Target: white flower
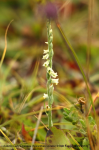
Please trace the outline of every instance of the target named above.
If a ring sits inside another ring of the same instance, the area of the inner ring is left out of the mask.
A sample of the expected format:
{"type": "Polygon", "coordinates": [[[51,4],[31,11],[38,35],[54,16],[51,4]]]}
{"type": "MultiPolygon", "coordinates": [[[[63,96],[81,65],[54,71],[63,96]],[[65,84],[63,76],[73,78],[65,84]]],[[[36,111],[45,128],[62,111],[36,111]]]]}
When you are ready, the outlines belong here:
{"type": "Polygon", "coordinates": [[[44,54],[49,53],[49,50],[44,50],[43,54],[44,52],[44,54]]]}
{"type": "Polygon", "coordinates": [[[49,88],[54,90],[53,84],[51,85],[50,86],[49,88]]]}
{"type": "Polygon", "coordinates": [[[48,67],[49,64],[49,60],[45,61],[47,62],[44,62],[43,66],[48,67]]]}
{"type": "Polygon", "coordinates": [[[46,109],[49,109],[50,108],[47,104],[46,107],[46,109]]]}
{"type": "Polygon", "coordinates": [[[47,69],[47,73],[48,71],[50,75],[54,78],[56,78],[58,76],[57,73],[54,72],[52,68],[48,67],[47,69]]]}
{"type": "Polygon", "coordinates": [[[53,71],[52,68],[48,67],[47,70],[47,72],[52,71],[53,71]]]}
{"type": "Polygon", "coordinates": [[[50,75],[54,78],[56,78],[58,76],[56,72],[55,74],[54,70],[53,72],[50,72],[50,75]]]}
{"type": "Polygon", "coordinates": [[[51,43],[53,40],[53,36],[51,36],[50,39],[51,43]]]}
{"type": "Polygon", "coordinates": [[[59,83],[59,79],[52,79],[52,83],[55,83],[57,85],[59,83]]]}
{"type": "Polygon", "coordinates": [[[48,94],[45,94],[45,92],[43,97],[44,99],[48,98],[48,94]]]}
{"type": "Polygon", "coordinates": [[[50,29],[49,33],[52,34],[52,29],[50,29]]]}
{"type": "Polygon", "coordinates": [[[47,44],[48,44],[48,42],[44,42],[47,44]]]}
{"type": "Polygon", "coordinates": [[[42,59],[48,59],[49,58],[49,54],[45,54],[47,55],[44,55],[42,59]]]}

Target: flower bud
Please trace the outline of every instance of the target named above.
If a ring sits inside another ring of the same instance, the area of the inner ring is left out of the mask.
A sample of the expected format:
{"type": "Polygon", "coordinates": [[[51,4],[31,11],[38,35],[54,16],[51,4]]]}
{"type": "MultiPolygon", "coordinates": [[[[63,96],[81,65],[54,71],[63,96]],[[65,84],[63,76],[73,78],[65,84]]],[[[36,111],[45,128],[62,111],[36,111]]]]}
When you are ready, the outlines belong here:
{"type": "Polygon", "coordinates": [[[45,13],[47,18],[50,19],[57,19],[57,11],[56,7],[53,3],[49,2],[48,2],[45,7],[45,13]]]}

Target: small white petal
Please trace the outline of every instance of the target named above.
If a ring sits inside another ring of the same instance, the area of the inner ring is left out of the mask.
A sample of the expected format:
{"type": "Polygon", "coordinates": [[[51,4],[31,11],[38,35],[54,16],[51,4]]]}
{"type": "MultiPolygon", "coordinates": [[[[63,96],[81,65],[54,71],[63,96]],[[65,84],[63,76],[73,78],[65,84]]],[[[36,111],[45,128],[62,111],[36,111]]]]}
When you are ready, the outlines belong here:
{"type": "Polygon", "coordinates": [[[52,79],[52,83],[55,83],[57,85],[59,83],[59,79],[52,79]]]}
{"type": "Polygon", "coordinates": [[[44,99],[48,98],[48,94],[45,94],[45,92],[43,97],[44,99]]]}
{"type": "Polygon", "coordinates": [[[44,54],[49,53],[49,50],[44,50],[43,54],[44,52],[44,54]]]}
{"type": "Polygon", "coordinates": [[[46,106],[46,109],[50,108],[47,104],[46,106]]]}
{"type": "Polygon", "coordinates": [[[44,62],[43,66],[48,67],[49,64],[49,60],[45,61],[47,62],[44,62]]]}
{"type": "Polygon", "coordinates": [[[52,29],[50,29],[49,33],[52,34],[52,29]]]}
{"type": "Polygon", "coordinates": [[[53,40],[53,36],[51,36],[50,39],[51,43],[53,40]]]}
{"type": "Polygon", "coordinates": [[[53,88],[54,90],[53,83],[52,86],[51,84],[49,88],[53,88]]]}
{"type": "Polygon", "coordinates": [[[54,78],[56,78],[58,76],[57,73],[53,72],[51,72],[50,75],[54,78]]]}
{"type": "Polygon", "coordinates": [[[52,71],[52,68],[48,67],[47,69],[47,73],[49,71],[52,71]]]}
{"type": "Polygon", "coordinates": [[[53,84],[51,85],[50,85],[49,89],[52,90],[54,90],[54,88],[53,84]]]}
{"type": "Polygon", "coordinates": [[[45,54],[47,55],[44,55],[42,59],[48,59],[49,58],[49,54],[45,54]]]}
{"type": "Polygon", "coordinates": [[[44,42],[47,44],[48,44],[48,42],[44,42]]]}
{"type": "Polygon", "coordinates": [[[52,68],[48,67],[47,69],[47,73],[48,71],[50,75],[54,78],[56,78],[58,76],[57,73],[54,72],[52,68]]]}

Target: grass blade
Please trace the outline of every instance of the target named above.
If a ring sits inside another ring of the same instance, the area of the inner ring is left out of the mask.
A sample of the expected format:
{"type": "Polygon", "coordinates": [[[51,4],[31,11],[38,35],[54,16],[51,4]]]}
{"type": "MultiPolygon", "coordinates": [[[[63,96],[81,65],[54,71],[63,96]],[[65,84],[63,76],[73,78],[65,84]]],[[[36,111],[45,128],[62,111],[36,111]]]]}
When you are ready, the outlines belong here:
{"type": "Polygon", "coordinates": [[[89,96],[93,109],[95,118],[96,118],[96,114],[95,109],[93,102],[93,100],[88,86],[87,79],[85,75],[79,60],[75,52],[67,38],[64,33],[59,23],[57,22],[56,24],[58,28],[60,33],[66,44],[66,47],[67,45],[71,54],[72,52],[74,59],[75,57],[75,60],[80,70],[84,80],[86,84],[86,86],[89,96]]]}

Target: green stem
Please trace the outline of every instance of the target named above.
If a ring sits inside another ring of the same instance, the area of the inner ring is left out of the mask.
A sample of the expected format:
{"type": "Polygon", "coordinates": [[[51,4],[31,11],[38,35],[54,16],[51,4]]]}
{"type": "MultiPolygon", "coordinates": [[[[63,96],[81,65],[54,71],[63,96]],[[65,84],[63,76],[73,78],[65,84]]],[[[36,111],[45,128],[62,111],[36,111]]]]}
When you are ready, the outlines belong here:
{"type": "MultiPolygon", "coordinates": [[[[47,30],[48,42],[49,56],[49,66],[52,70],[52,63],[53,51],[52,47],[53,47],[52,43],[50,39],[50,35],[51,25],[50,20],[48,20],[47,25],[47,30]]],[[[53,90],[51,90],[51,76],[48,72],[47,75],[47,88],[48,100],[48,104],[49,108],[52,108],[53,94],[53,90]]],[[[49,129],[52,125],[52,111],[51,109],[48,113],[48,123],[49,129]]]]}

